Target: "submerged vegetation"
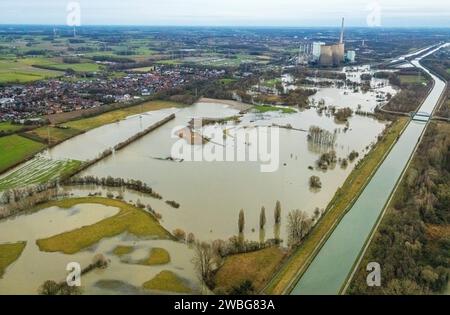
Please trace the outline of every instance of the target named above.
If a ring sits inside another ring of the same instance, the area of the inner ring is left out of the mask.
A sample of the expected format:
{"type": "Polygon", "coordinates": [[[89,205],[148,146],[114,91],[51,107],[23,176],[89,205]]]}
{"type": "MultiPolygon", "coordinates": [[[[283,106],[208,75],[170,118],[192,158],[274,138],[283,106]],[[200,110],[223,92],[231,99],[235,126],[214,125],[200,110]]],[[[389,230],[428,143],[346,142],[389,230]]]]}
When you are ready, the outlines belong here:
{"type": "Polygon", "coordinates": [[[330,233],[335,225],[345,213],[352,202],[370,178],[392,146],[408,122],[407,118],[400,118],[386,129],[382,138],[366,156],[355,168],[342,186],[338,190],[328,206],[325,213],[301,244],[300,246],[293,248],[292,252],[286,263],[281,267],[267,287],[265,292],[271,294],[283,294],[288,290],[292,280],[297,278],[304,272],[306,264],[310,258],[323,241],[323,238],[330,233]]]}
{"type": "Polygon", "coordinates": [[[147,258],[139,262],[140,264],[149,266],[160,265],[168,264],[170,261],[170,256],[168,252],[165,249],[161,248],[152,248],[147,258]]]}
{"type": "Polygon", "coordinates": [[[96,197],[83,198],[67,199],[57,201],[53,201],[41,206],[42,208],[46,207],[57,206],[63,208],[70,208],[78,204],[84,204],[89,203],[118,208],[120,211],[118,214],[94,224],[47,238],[35,241],[41,251],[50,252],[62,252],[66,254],[73,254],[97,243],[102,239],[106,237],[112,237],[127,232],[139,237],[147,238],[170,239],[172,235],[163,228],[151,214],[147,213],[140,209],[120,201],[96,197]]]}

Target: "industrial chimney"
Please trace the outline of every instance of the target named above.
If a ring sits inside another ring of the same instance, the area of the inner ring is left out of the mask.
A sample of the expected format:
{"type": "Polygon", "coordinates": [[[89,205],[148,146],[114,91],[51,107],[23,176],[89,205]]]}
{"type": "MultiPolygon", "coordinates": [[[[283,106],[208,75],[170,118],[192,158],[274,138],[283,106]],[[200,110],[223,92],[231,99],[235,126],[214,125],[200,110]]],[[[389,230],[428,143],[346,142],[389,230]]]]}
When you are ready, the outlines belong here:
{"type": "Polygon", "coordinates": [[[344,42],[344,18],[342,18],[342,24],[341,29],[340,42],[338,43],[343,44],[344,42]]]}

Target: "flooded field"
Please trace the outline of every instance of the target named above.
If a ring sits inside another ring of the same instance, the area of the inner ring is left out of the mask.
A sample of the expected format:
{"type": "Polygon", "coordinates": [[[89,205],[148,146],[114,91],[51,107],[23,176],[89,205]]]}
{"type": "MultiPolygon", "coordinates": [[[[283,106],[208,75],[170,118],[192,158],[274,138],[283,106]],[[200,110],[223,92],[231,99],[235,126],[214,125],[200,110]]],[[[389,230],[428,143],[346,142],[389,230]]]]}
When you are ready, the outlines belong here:
{"type": "MultiPolygon", "coordinates": [[[[314,212],[323,210],[358,162],[370,149],[387,124],[370,117],[354,115],[348,119],[348,123],[338,123],[333,116],[325,111],[321,113],[315,108],[287,113],[280,110],[239,112],[244,108],[221,101],[208,100],[188,107],[159,110],[136,116],[98,128],[62,143],[42,155],[49,160],[84,161],[95,158],[105,150],[128,138],[172,113],[176,113],[176,118],[84,171],[80,176],[118,177],[143,181],[163,196],[162,200],[126,190],[84,186],[65,187],[66,192],[75,196],[87,196],[95,192],[121,194],[127,202],[148,204],[162,216],[161,225],[169,231],[180,229],[203,241],[229,238],[238,235],[238,213],[243,208],[245,216],[244,238],[248,240],[261,241],[277,238],[287,241],[286,224],[288,212],[299,208],[313,217],[314,212]],[[259,145],[254,139],[233,137],[236,132],[262,128],[269,134],[273,128],[279,132],[278,145],[275,160],[275,172],[261,172],[261,166],[266,162],[258,161],[229,162],[211,161],[188,161],[186,157],[173,158],[173,144],[184,141],[181,147],[198,153],[213,152],[218,149],[229,150],[238,155],[259,145]],[[240,119],[226,119],[225,123],[205,126],[195,131],[209,133],[205,146],[193,145],[178,137],[176,131],[187,127],[193,118],[219,119],[236,116],[240,119]],[[319,169],[317,162],[321,155],[334,149],[338,159],[346,159],[353,150],[360,156],[343,168],[338,162],[327,170],[319,169]],[[310,126],[318,126],[334,135],[335,142],[326,148],[314,145],[307,139],[310,126]],[[274,210],[277,201],[281,201],[282,215],[281,225],[275,225],[274,210]],[[322,183],[322,189],[311,189],[309,183],[312,175],[319,176],[322,183]],[[259,215],[262,206],[266,209],[267,222],[263,230],[259,230],[259,215]],[[166,200],[173,200],[181,205],[176,209],[167,204],[166,200]]],[[[125,293],[150,294],[155,292],[142,289],[143,284],[164,270],[173,271],[191,290],[199,290],[192,262],[193,252],[187,245],[167,240],[143,240],[126,233],[101,240],[93,246],[71,255],[42,252],[36,244],[36,239],[45,238],[91,224],[116,214],[118,209],[104,206],[83,204],[69,209],[54,207],[0,221],[0,238],[2,243],[27,242],[25,249],[17,261],[10,265],[0,283],[0,293],[20,293],[35,294],[40,285],[47,280],[63,281],[66,275],[65,264],[75,261],[86,267],[99,252],[111,262],[106,270],[95,270],[83,277],[84,294],[102,294],[125,293]],[[170,264],[149,267],[131,263],[143,259],[151,248],[163,248],[169,252],[171,259],[170,264]],[[133,247],[133,252],[122,258],[112,253],[118,245],[133,247]]]]}
{"type": "Polygon", "coordinates": [[[46,280],[53,280],[59,282],[65,280],[67,274],[66,269],[67,264],[71,262],[77,262],[84,268],[91,264],[95,255],[101,253],[111,262],[106,269],[95,270],[82,277],[83,294],[135,293],[148,294],[153,292],[143,290],[142,285],[163,270],[168,270],[173,272],[183,279],[195,289],[197,284],[193,267],[190,261],[192,256],[191,251],[186,245],[168,240],[143,240],[127,233],[110,238],[103,239],[94,245],[73,255],[68,255],[61,253],[50,253],[41,251],[35,241],[84,226],[93,224],[119,213],[117,208],[104,206],[96,204],[81,204],[68,209],[56,207],[47,208],[35,213],[21,215],[1,222],[0,235],[1,242],[10,242],[27,241],[26,246],[18,260],[9,267],[0,282],[0,294],[37,294],[39,288],[46,280]],[[164,248],[170,255],[170,263],[158,266],[146,266],[132,263],[144,259],[151,248],[164,248]],[[119,257],[112,252],[118,245],[134,247],[134,251],[128,255],[119,257]]]}
{"type": "MultiPolygon", "coordinates": [[[[389,80],[372,77],[376,71],[367,65],[356,67],[343,67],[341,73],[346,75],[347,82],[341,80],[317,77],[307,77],[308,80],[316,83],[313,85],[300,85],[300,87],[308,89],[315,89],[318,91],[308,99],[312,106],[316,106],[320,101],[325,106],[333,106],[339,108],[348,107],[355,111],[358,110],[365,112],[373,113],[377,105],[383,105],[387,103],[388,99],[388,95],[394,96],[398,91],[389,84],[389,80]],[[361,78],[361,75],[371,75],[369,82],[370,90],[364,91],[359,87],[355,88],[352,83],[360,84],[364,82],[361,78]],[[320,87],[320,83],[326,83],[332,84],[330,86],[320,87]]],[[[289,74],[282,75],[282,82],[285,90],[291,90],[297,88],[295,84],[295,79],[289,74]]]]}
{"type": "MultiPolygon", "coordinates": [[[[253,240],[261,240],[258,225],[260,208],[264,206],[267,212],[266,238],[274,238],[273,210],[278,199],[281,203],[284,218],[290,210],[300,209],[312,214],[316,208],[323,209],[351,171],[356,161],[344,169],[338,165],[332,170],[322,171],[315,168],[316,162],[322,152],[308,144],[306,132],[280,128],[280,153],[278,170],[272,173],[261,173],[259,162],[179,162],[163,160],[171,156],[172,145],[180,139],[172,137],[173,128],[186,126],[192,117],[224,117],[235,115],[239,112],[223,104],[200,103],[178,111],[176,119],[134,143],[125,149],[91,167],[81,175],[108,176],[137,179],[147,183],[167,200],[174,200],[181,204],[180,209],[174,209],[162,202],[151,200],[147,200],[163,217],[163,225],[170,230],[180,228],[202,240],[226,239],[238,233],[237,219],[240,209],[244,209],[246,219],[245,238],[253,240]],[[309,189],[309,178],[313,175],[319,175],[323,184],[321,191],[313,191],[309,189]]],[[[331,132],[337,129],[337,139],[335,149],[338,157],[345,158],[353,150],[359,151],[361,157],[370,145],[375,142],[386,125],[371,118],[355,116],[349,120],[350,128],[347,132],[343,132],[345,125],[335,124],[334,117],[320,116],[314,109],[292,114],[285,114],[274,112],[262,114],[256,113],[245,114],[240,123],[214,127],[223,129],[244,128],[249,126],[290,125],[294,128],[308,130],[311,125],[318,125],[331,132]]],[[[204,146],[205,152],[218,145],[210,142],[204,146]]],[[[285,238],[285,226],[281,230],[281,237],[285,238]]],[[[202,150],[199,146],[193,150],[202,150]]]]}

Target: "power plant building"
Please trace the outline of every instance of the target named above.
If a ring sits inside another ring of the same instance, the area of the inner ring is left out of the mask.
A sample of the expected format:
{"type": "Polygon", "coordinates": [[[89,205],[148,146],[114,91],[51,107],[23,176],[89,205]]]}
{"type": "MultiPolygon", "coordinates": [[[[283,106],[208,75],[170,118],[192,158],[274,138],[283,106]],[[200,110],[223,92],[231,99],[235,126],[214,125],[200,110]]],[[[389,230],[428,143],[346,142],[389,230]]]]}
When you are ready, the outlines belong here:
{"type": "Polygon", "coordinates": [[[344,19],[342,19],[342,23],[340,40],[337,44],[327,45],[321,42],[317,42],[313,43],[313,57],[316,58],[315,51],[316,53],[320,47],[320,54],[318,59],[318,63],[323,66],[338,66],[345,61],[345,55],[344,32],[344,19]]]}
{"type": "Polygon", "coordinates": [[[322,46],[327,45],[323,42],[313,42],[312,47],[312,53],[313,59],[314,61],[318,61],[320,58],[322,52],[321,51],[322,46]]]}

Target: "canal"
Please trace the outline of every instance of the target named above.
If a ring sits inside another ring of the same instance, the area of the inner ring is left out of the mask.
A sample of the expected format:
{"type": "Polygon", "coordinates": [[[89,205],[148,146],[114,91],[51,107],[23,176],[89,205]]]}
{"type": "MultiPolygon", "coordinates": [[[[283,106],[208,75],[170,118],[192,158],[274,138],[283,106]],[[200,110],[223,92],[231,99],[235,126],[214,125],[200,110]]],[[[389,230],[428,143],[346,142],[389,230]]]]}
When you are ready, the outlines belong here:
{"type": "MultiPolygon", "coordinates": [[[[403,171],[407,165],[427,125],[426,121],[424,122],[412,120],[364,190],[355,203],[341,221],[325,243],[306,271],[292,290],[291,294],[298,295],[330,295],[339,294],[356,261],[391,195],[403,171]]],[[[413,65],[429,73],[435,82],[434,87],[420,108],[420,112],[432,113],[438,103],[439,99],[445,88],[445,82],[432,74],[420,64],[419,60],[445,46],[443,45],[412,61],[413,65]]]]}

